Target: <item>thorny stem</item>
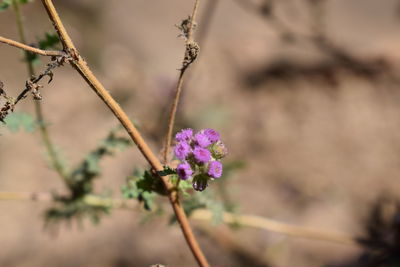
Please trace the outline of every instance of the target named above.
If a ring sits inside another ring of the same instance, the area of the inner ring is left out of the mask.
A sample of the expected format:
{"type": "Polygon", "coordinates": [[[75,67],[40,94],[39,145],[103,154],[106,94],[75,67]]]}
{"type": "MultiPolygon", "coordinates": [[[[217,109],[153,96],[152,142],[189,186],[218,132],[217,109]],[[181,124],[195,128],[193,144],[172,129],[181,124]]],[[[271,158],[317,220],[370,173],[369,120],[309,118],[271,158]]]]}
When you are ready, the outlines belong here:
{"type": "MultiPolygon", "coordinates": [[[[61,20],[51,0],[41,0],[59,36],[65,50],[73,59],[71,62],[72,65],[80,74],[95,92],[109,108],[115,116],[122,124],[143,155],[151,166],[156,171],[163,171],[163,166],[144,140],[129,118],[119,105],[110,94],[103,86],[89,68],[84,60],[79,54],[72,41],[65,29],[61,20]]],[[[175,191],[173,186],[166,175],[162,177],[160,177],[168,193],[169,199],[181,228],[186,241],[199,265],[202,267],[208,267],[209,265],[192,231],[185,213],[179,199],[178,193],[175,191]]]]}
{"type": "MultiPolygon", "coordinates": [[[[36,115],[42,140],[47,150],[52,166],[65,182],[67,178],[67,175],[59,158],[57,154],[56,150],[50,137],[48,129],[45,122],[42,110],[42,106],[40,101],[35,100],[34,102],[36,115]]],[[[14,11],[16,16],[16,21],[20,40],[23,44],[27,44],[26,39],[25,31],[22,14],[18,0],[13,0],[12,2],[14,11]]],[[[27,63],[28,71],[30,77],[35,75],[34,67],[32,61],[27,59],[28,52],[25,50],[25,59],[27,63]]]]}
{"type": "MultiPolygon", "coordinates": [[[[281,222],[271,219],[254,215],[236,214],[228,212],[224,212],[222,215],[223,222],[227,224],[236,224],[243,226],[257,228],[290,236],[300,238],[317,240],[353,246],[358,246],[359,244],[356,237],[352,237],[343,233],[331,232],[304,227],[281,222]]],[[[87,205],[100,207],[124,209],[132,209],[137,208],[137,202],[133,202],[128,200],[101,197],[93,195],[87,195],[83,201],[87,205]]],[[[0,192],[0,200],[31,201],[42,201],[44,202],[53,200],[53,195],[46,192],[35,193],[27,192],[0,192]]],[[[198,209],[193,212],[191,216],[192,219],[204,221],[212,221],[213,213],[206,209],[198,209]]]]}
{"type": "Polygon", "coordinates": [[[46,50],[39,49],[13,40],[0,36],[0,43],[8,44],[8,45],[16,47],[33,53],[44,56],[62,56],[66,54],[62,51],[58,51],[46,50]]]}
{"type": "MultiPolygon", "coordinates": [[[[187,69],[190,65],[185,66],[183,62],[182,68],[180,69],[180,73],[173,101],[169,115],[168,124],[163,151],[163,163],[166,164],[169,162],[169,154],[172,141],[172,136],[175,120],[177,109],[179,102],[183,84],[184,79],[184,75],[187,69]]],[[[184,56],[184,62],[188,51],[188,46],[190,43],[194,43],[193,36],[193,25],[194,25],[200,0],[195,0],[193,10],[188,25],[188,29],[186,43],[186,48],[184,56]]]]}

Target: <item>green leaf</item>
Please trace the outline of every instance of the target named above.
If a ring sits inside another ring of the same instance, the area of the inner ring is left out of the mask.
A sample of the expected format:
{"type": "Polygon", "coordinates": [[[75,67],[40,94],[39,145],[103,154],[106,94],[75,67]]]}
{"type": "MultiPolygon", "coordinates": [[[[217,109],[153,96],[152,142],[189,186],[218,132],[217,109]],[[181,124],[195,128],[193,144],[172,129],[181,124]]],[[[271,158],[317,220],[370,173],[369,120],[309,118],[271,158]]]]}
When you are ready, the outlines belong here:
{"type": "Polygon", "coordinates": [[[12,2],[12,0],[3,0],[0,4],[0,11],[3,11],[7,9],[11,6],[12,2]]]}
{"type": "Polygon", "coordinates": [[[39,48],[44,50],[50,48],[55,49],[60,42],[59,36],[55,33],[52,33],[46,32],[44,37],[38,41],[39,45],[39,48]]]}
{"type": "Polygon", "coordinates": [[[124,198],[133,199],[137,199],[143,205],[146,210],[153,210],[154,206],[154,200],[157,194],[164,195],[166,194],[164,187],[159,177],[155,176],[149,171],[147,170],[143,172],[138,169],[134,169],[134,174],[128,177],[126,184],[121,187],[122,194],[124,198]]]}
{"type": "Polygon", "coordinates": [[[23,129],[28,132],[32,132],[36,129],[37,125],[37,123],[33,117],[29,114],[21,112],[16,112],[8,115],[5,119],[6,127],[12,132],[17,132],[21,129],[23,129]]]}
{"type": "Polygon", "coordinates": [[[81,198],[93,191],[93,180],[101,174],[100,162],[104,157],[108,155],[112,155],[118,150],[120,150],[132,144],[129,138],[118,136],[118,129],[112,129],[106,138],[101,142],[99,146],[88,154],[83,161],[74,168],[70,173],[67,178],[67,184],[69,188],[71,194],[74,199],[81,198]]]}
{"type": "Polygon", "coordinates": [[[166,176],[174,174],[176,174],[176,170],[172,169],[168,166],[164,166],[164,170],[162,171],[158,171],[158,173],[157,171],[158,175],[162,176],[166,176]]]}
{"type": "MultiPolygon", "coordinates": [[[[12,1],[14,0],[2,0],[0,4],[0,11],[3,11],[9,8],[12,4],[12,1]]],[[[24,4],[34,1],[32,0],[17,0],[19,4],[24,4]]]]}
{"type": "Polygon", "coordinates": [[[86,217],[90,219],[94,224],[98,224],[100,220],[102,215],[110,214],[110,207],[106,206],[92,205],[85,203],[84,198],[75,198],[72,196],[65,198],[55,198],[55,201],[52,207],[47,210],[45,214],[46,224],[54,224],[63,221],[71,222],[74,219],[80,221],[86,217]]]}

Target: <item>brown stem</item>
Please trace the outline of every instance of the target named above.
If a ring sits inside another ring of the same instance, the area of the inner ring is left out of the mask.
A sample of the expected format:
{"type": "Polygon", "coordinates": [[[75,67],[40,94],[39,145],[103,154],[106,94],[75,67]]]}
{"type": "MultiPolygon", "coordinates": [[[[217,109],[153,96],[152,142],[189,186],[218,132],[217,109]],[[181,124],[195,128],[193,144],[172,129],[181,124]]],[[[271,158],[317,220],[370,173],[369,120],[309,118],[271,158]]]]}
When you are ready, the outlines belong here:
{"type": "Polygon", "coordinates": [[[13,40],[0,36],[0,43],[4,43],[27,51],[30,52],[44,56],[60,56],[65,55],[65,53],[61,51],[57,51],[45,50],[39,49],[13,40]]]}
{"type": "MultiPolygon", "coordinates": [[[[72,41],[65,29],[61,20],[51,0],[41,0],[58,34],[66,52],[74,59],[71,63],[73,66],[108,107],[124,127],[143,155],[151,166],[156,171],[163,171],[163,166],[149,147],[131,121],[119,105],[98,80],[87,65],[83,58],[79,54],[72,41]]],[[[180,203],[178,195],[168,177],[164,176],[161,179],[168,193],[169,199],[181,228],[188,245],[199,265],[203,267],[208,267],[209,265],[192,231],[185,213],[180,203]]]]}
{"type": "MultiPolygon", "coordinates": [[[[169,154],[172,141],[172,135],[175,122],[176,115],[177,109],[179,102],[181,93],[184,79],[184,75],[187,69],[190,65],[187,66],[183,65],[181,69],[173,101],[169,115],[168,124],[163,151],[163,163],[166,164],[169,162],[169,154]]],[[[186,48],[185,52],[184,57],[185,58],[187,52],[187,48],[190,43],[194,42],[193,37],[193,25],[194,25],[200,0],[195,0],[193,9],[191,17],[190,15],[190,20],[188,24],[188,28],[186,44],[186,48]]]]}
{"type": "MultiPolygon", "coordinates": [[[[196,41],[201,49],[204,54],[204,49],[207,37],[208,37],[209,31],[211,27],[212,21],[216,13],[217,7],[221,0],[208,0],[208,1],[205,7],[202,15],[199,20],[201,24],[201,26],[198,30],[196,34],[196,41]]],[[[181,91],[183,94],[178,97],[180,99],[184,98],[184,94],[188,90],[190,86],[190,82],[195,72],[196,64],[191,68],[191,72],[188,72],[185,78],[185,82],[182,86],[181,91]]],[[[182,108],[182,103],[181,101],[180,108],[182,108]]]]}
{"type": "Polygon", "coordinates": [[[169,160],[170,148],[171,147],[173,130],[175,122],[176,113],[179,102],[182,89],[183,81],[183,75],[185,71],[186,70],[182,69],[179,77],[172,104],[169,115],[167,130],[163,151],[163,162],[165,165],[168,164],[169,160]]]}

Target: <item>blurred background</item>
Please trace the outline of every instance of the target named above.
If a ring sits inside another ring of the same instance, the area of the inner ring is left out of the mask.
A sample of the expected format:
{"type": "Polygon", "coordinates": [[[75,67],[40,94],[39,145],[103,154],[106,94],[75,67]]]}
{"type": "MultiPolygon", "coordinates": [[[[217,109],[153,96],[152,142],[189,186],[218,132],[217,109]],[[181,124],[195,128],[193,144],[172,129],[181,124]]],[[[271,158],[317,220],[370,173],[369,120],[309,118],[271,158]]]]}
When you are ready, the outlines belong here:
{"type": "MultiPolygon", "coordinates": [[[[400,160],[400,66],[400,0],[202,0],[197,20],[196,37],[201,47],[201,54],[190,70],[178,115],[177,127],[213,128],[219,131],[230,152],[225,161],[242,161],[245,167],[233,173],[224,184],[239,213],[256,215],[308,228],[337,232],[367,239],[359,247],[294,237],[247,227],[238,229],[192,220],[195,233],[212,266],[311,266],[400,266],[398,261],[400,238],[398,209],[400,160]]],[[[184,40],[178,37],[179,31],[176,26],[191,13],[193,1],[131,0],[110,1],[102,0],[57,0],[55,4],[74,42],[97,76],[137,124],[154,151],[160,151],[171,97],[176,84],[184,50],[184,40]]],[[[167,215],[144,221],[145,211],[114,210],[95,227],[88,221],[82,225],[61,225],[56,233],[45,229],[43,215],[50,203],[24,201],[0,201],[0,266],[149,266],[158,262],[173,267],[196,265],[178,227],[169,224],[167,215]]],[[[53,140],[70,165],[77,164],[118,122],[71,66],[55,70],[54,81],[42,90],[44,111],[53,140]]],[[[11,133],[2,126],[0,141],[0,191],[27,192],[63,192],[65,186],[49,165],[39,133],[11,133]]],[[[147,166],[135,146],[102,161],[103,176],[95,181],[95,190],[99,192],[110,191],[116,197],[121,197],[120,188],[135,166],[147,166]]],[[[14,96],[20,92],[28,76],[21,51],[5,45],[0,45],[0,80],[4,82],[7,93],[14,96]]],[[[34,42],[47,31],[54,31],[39,0],[22,6],[29,42],[34,42]]],[[[8,10],[0,14],[0,35],[18,40],[14,12],[8,10]]],[[[32,99],[28,97],[16,110],[34,114],[32,99]]],[[[44,57],[37,68],[42,69],[47,61],[44,57]]]]}

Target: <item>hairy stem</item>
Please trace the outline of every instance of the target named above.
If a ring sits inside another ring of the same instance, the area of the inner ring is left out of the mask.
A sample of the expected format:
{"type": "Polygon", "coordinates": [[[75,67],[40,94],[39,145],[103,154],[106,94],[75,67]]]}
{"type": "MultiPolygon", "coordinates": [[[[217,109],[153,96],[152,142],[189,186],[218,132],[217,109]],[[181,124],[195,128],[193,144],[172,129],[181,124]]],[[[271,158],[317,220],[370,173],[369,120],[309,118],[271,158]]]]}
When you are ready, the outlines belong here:
{"type": "MultiPolygon", "coordinates": [[[[41,0],[62,42],[65,51],[74,59],[71,63],[73,66],[108,107],[124,127],[143,155],[151,166],[156,171],[163,171],[163,166],[149,147],[131,121],[123,110],[92,72],[84,60],[79,54],[67,32],[64,27],[62,22],[53,4],[52,0],[41,0]]],[[[199,265],[199,266],[206,267],[209,265],[193,233],[185,213],[180,203],[178,194],[169,180],[169,177],[160,177],[168,193],[169,199],[181,228],[186,241],[199,265]]]]}
{"type": "MultiPolygon", "coordinates": [[[[169,162],[169,156],[172,139],[173,130],[175,122],[176,114],[182,90],[185,75],[187,68],[191,65],[187,66],[183,65],[180,71],[180,73],[172,104],[168,120],[167,132],[165,138],[163,152],[163,163],[166,164],[169,162]]],[[[191,17],[190,15],[190,20],[188,24],[188,30],[187,34],[186,47],[184,57],[185,58],[187,52],[187,48],[190,43],[194,42],[193,37],[193,25],[194,25],[200,0],[195,0],[193,9],[191,17]]]]}
{"type": "MultiPolygon", "coordinates": [[[[65,170],[58,156],[55,148],[52,141],[47,127],[45,123],[44,116],[42,110],[42,106],[40,101],[34,101],[36,117],[38,122],[40,132],[42,140],[45,146],[48,153],[50,159],[51,165],[64,181],[68,178],[65,170]]],[[[13,0],[12,3],[16,18],[17,27],[20,40],[23,44],[27,43],[26,39],[24,23],[23,22],[23,17],[18,0],[13,0]]],[[[28,72],[29,76],[35,75],[34,67],[32,61],[28,60],[28,51],[25,51],[25,60],[27,63],[28,72]]]]}

